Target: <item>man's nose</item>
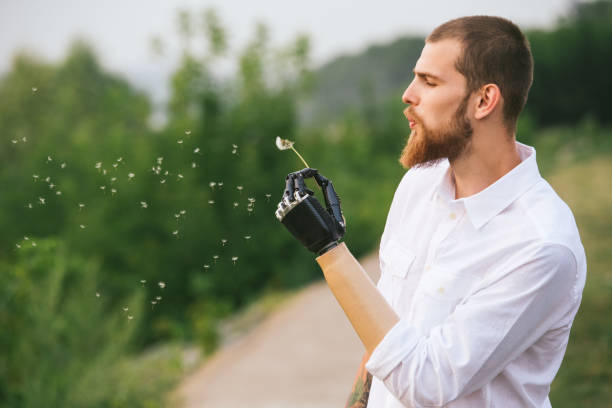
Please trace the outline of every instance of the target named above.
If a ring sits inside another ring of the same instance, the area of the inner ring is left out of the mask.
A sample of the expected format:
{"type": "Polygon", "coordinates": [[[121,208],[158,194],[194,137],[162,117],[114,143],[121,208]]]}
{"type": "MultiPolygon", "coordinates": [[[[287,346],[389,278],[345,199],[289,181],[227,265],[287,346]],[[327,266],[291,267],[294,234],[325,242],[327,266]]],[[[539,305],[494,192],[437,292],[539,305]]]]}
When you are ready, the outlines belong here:
{"type": "Polygon", "coordinates": [[[415,81],[413,80],[409,85],[404,92],[402,96],[402,101],[406,104],[412,105],[416,105],[418,103],[418,99],[414,89],[415,81]]]}

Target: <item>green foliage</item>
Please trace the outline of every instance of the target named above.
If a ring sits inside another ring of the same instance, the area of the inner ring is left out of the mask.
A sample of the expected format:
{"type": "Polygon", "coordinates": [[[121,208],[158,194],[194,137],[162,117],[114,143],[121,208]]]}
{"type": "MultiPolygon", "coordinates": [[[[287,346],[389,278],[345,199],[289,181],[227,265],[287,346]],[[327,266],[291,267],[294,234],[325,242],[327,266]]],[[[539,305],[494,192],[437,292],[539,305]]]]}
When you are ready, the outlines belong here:
{"type": "Polygon", "coordinates": [[[51,406],[74,407],[97,407],[104,406],[127,407],[161,406],[160,402],[144,404],[144,401],[159,401],[170,384],[159,381],[156,375],[151,376],[151,381],[162,387],[151,389],[146,382],[133,383],[128,390],[123,384],[134,364],[128,364],[125,358],[130,340],[141,322],[143,299],[142,290],[136,291],[120,303],[114,302],[103,289],[102,278],[97,265],[76,255],[65,244],[53,239],[36,240],[33,236],[21,242],[17,261],[13,265],[1,264],[0,269],[0,324],[5,335],[0,336],[3,357],[0,364],[0,400],[5,407],[32,407],[51,406]],[[120,305],[130,307],[127,312],[122,311],[120,305]]]}

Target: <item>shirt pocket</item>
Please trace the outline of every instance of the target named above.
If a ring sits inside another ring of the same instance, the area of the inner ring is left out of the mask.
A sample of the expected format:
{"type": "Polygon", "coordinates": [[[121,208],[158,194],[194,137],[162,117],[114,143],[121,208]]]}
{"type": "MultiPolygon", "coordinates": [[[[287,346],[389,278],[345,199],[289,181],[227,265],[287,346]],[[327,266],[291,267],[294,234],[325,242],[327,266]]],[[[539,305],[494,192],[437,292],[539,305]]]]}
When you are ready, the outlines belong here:
{"type": "Polygon", "coordinates": [[[389,274],[401,278],[405,278],[415,259],[414,253],[409,249],[400,243],[397,239],[392,238],[380,249],[380,265],[382,274],[389,274]]]}

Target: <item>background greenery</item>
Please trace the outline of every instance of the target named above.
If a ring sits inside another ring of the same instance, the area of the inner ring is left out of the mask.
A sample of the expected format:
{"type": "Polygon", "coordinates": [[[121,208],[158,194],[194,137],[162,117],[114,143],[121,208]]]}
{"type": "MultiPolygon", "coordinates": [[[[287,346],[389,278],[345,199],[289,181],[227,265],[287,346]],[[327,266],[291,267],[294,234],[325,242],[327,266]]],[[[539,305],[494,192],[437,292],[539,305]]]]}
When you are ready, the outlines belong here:
{"type": "MultiPolygon", "coordinates": [[[[295,155],[275,149],[274,137],[291,138],[307,161],[335,182],[348,222],[347,243],[358,256],[376,248],[394,190],[403,173],[396,160],[409,132],[399,99],[423,44],[423,38],[401,38],[389,44],[374,46],[358,55],[340,57],[316,70],[310,69],[308,37],[299,37],[281,47],[272,47],[265,25],[256,26],[250,43],[241,50],[229,50],[225,28],[212,11],[180,14],[178,34],[186,41],[204,41],[206,50],[198,54],[185,47],[180,65],[172,77],[166,124],[161,128],[150,126],[151,101],[122,78],[104,71],[88,44],[75,43],[65,60],[55,65],[27,55],[16,56],[10,71],[0,79],[0,126],[2,133],[0,156],[0,269],[0,407],[154,407],[166,405],[164,397],[184,371],[181,344],[197,343],[206,354],[214,351],[220,340],[219,323],[259,299],[298,287],[320,276],[311,256],[297,244],[272,216],[283,188],[284,175],[301,167],[295,155]],[[235,60],[237,73],[229,78],[215,74],[223,57],[235,60]]],[[[612,7],[609,1],[578,4],[553,30],[528,31],[536,64],[535,79],[527,107],[519,123],[518,140],[536,146],[541,170],[574,211],[587,253],[589,272],[581,308],[575,323],[566,357],[550,396],[554,407],[608,406],[612,334],[609,323],[612,253],[609,178],[612,174],[611,85],[608,69],[612,64],[612,7]]]]}

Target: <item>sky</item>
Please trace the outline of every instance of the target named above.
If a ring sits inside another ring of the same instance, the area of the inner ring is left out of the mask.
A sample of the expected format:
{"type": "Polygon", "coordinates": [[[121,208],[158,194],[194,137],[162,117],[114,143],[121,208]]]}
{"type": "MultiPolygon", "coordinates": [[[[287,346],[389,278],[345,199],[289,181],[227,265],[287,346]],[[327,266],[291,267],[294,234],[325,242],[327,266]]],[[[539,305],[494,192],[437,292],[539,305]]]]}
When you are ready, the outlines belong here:
{"type": "Polygon", "coordinates": [[[303,1],[279,0],[103,0],[0,0],[0,75],[10,68],[12,57],[17,50],[25,50],[50,61],[58,61],[63,58],[70,43],[77,37],[85,39],[93,46],[106,70],[122,74],[137,87],[150,93],[157,103],[163,103],[168,94],[167,84],[169,75],[177,65],[179,44],[176,27],[177,10],[202,11],[210,7],[216,10],[230,35],[230,46],[236,49],[243,45],[253,32],[256,22],[263,22],[268,26],[273,44],[286,44],[299,33],[308,33],[312,43],[312,59],[315,67],[338,55],[358,52],[373,44],[386,43],[400,36],[410,34],[425,35],[438,25],[449,19],[465,15],[488,14],[509,18],[523,28],[550,27],[577,0],[519,0],[509,1],[487,0],[436,0],[414,1],[382,0],[315,0],[303,1]],[[152,36],[159,36],[164,42],[166,51],[163,57],[155,56],[150,49],[152,36]]]}

